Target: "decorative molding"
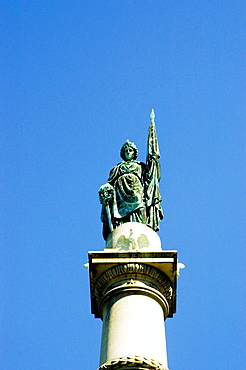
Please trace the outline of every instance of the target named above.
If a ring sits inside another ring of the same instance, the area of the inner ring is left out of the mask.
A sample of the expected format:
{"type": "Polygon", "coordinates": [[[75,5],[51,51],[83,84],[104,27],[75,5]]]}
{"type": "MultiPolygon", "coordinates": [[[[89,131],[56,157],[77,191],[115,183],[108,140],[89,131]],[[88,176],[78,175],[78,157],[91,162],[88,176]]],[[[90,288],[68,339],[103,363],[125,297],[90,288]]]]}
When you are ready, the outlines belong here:
{"type": "Polygon", "coordinates": [[[89,252],[89,266],[90,280],[91,302],[91,309],[96,318],[103,318],[104,309],[109,304],[113,304],[114,301],[129,295],[139,295],[148,296],[160,304],[163,309],[165,318],[172,317],[176,310],[177,251],[143,252],[114,252],[89,252]],[[129,283],[131,279],[135,281],[134,285],[129,283]]]}
{"type": "Polygon", "coordinates": [[[163,367],[161,363],[152,359],[148,359],[144,357],[138,356],[129,356],[125,357],[121,357],[108,361],[100,366],[98,370],[115,370],[128,368],[137,369],[159,370],[168,370],[168,368],[167,367],[163,367]]]}
{"type": "MultiPolygon", "coordinates": [[[[98,279],[95,284],[93,293],[96,300],[98,303],[102,298],[102,292],[106,285],[113,280],[121,276],[125,276],[129,275],[134,274],[134,279],[136,279],[137,275],[150,277],[156,281],[161,285],[165,298],[169,301],[171,300],[173,292],[172,284],[168,277],[161,271],[154,267],[146,264],[134,263],[126,263],[124,264],[120,264],[113,267],[104,272],[98,279]]],[[[130,285],[132,282],[132,275],[131,278],[130,285]]]]}

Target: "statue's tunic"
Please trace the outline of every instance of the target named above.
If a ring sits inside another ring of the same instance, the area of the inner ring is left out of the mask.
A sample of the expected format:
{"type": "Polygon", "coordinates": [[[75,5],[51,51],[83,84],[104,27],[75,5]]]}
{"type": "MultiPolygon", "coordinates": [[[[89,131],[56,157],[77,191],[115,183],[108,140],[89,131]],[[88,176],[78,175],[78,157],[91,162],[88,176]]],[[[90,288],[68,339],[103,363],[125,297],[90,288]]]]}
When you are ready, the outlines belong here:
{"type": "Polygon", "coordinates": [[[145,164],[141,162],[133,161],[129,161],[120,163],[110,171],[108,182],[110,184],[114,187],[115,191],[115,197],[116,197],[113,208],[113,215],[114,219],[120,219],[130,215],[129,221],[145,222],[146,221],[140,218],[145,215],[141,215],[141,212],[135,212],[138,210],[145,207],[144,195],[143,182],[145,170],[145,164]]]}
{"type": "MultiPolygon", "coordinates": [[[[145,200],[144,197],[144,181],[146,165],[144,163],[133,160],[132,161],[122,162],[116,165],[110,172],[107,183],[114,187],[114,198],[112,202],[110,202],[110,210],[114,228],[126,222],[137,222],[147,224],[145,200]]],[[[108,220],[105,208],[104,206],[102,209],[101,219],[103,223],[103,234],[105,240],[110,232],[108,224],[108,220]]]]}
{"type": "MultiPolygon", "coordinates": [[[[147,162],[147,164],[135,160],[122,162],[116,165],[111,171],[107,182],[114,188],[114,196],[112,201],[109,205],[113,226],[115,228],[124,223],[129,222],[139,222],[147,225],[156,231],[159,229],[159,223],[163,216],[161,205],[161,198],[158,183],[160,175],[158,158],[153,158],[147,162]]],[[[103,234],[105,240],[110,232],[105,206],[102,209],[101,219],[103,223],[103,234]]]]}

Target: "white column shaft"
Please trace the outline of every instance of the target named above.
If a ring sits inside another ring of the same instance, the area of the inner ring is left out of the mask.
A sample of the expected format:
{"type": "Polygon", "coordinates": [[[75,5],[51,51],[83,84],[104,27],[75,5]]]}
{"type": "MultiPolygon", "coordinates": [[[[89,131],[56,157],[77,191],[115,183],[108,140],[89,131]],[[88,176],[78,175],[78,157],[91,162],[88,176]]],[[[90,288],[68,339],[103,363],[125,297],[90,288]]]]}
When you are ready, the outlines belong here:
{"type": "Polygon", "coordinates": [[[140,356],[158,361],[165,367],[167,367],[167,357],[165,333],[163,309],[157,301],[148,295],[136,294],[131,294],[126,296],[112,297],[105,305],[103,313],[103,325],[100,364],[104,363],[115,358],[130,356],[140,356]]]}

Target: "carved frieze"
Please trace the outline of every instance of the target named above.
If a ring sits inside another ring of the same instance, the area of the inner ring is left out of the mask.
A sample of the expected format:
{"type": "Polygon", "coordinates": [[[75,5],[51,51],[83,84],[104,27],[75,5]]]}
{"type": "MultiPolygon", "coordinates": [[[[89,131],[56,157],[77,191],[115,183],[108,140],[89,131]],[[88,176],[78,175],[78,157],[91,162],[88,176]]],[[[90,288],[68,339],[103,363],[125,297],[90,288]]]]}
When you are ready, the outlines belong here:
{"type": "Polygon", "coordinates": [[[161,286],[166,299],[169,300],[172,298],[172,293],[173,289],[172,288],[171,283],[167,276],[159,270],[153,267],[146,264],[134,263],[129,263],[125,264],[120,264],[109,269],[100,276],[95,285],[94,292],[94,296],[98,302],[100,300],[102,291],[107,284],[113,280],[121,276],[125,276],[133,274],[135,278],[138,275],[144,276],[145,275],[153,279],[158,282],[161,286]]]}
{"type": "Polygon", "coordinates": [[[172,284],[168,277],[163,272],[152,266],[140,263],[125,263],[123,264],[119,264],[105,271],[97,280],[94,286],[93,292],[94,298],[97,304],[99,311],[101,311],[101,304],[105,299],[110,291],[110,296],[115,290],[115,292],[131,286],[137,285],[135,289],[142,292],[142,294],[151,294],[153,298],[155,297],[161,304],[164,310],[165,317],[167,317],[169,310],[169,302],[171,301],[173,292],[172,284]]]}

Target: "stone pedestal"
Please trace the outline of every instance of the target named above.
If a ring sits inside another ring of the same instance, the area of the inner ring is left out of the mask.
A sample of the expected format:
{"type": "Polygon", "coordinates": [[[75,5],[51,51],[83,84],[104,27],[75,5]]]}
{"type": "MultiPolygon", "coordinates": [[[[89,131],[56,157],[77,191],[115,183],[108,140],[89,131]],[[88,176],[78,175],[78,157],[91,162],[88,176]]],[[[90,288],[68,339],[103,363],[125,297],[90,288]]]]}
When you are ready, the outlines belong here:
{"type": "Polygon", "coordinates": [[[106,243],[106,250],[110,249],[112,251],[138,251],[143,252],[158,251],[162,251],[161,245],[161,241],[157,233],[152,229],[146,225],[140,223],[134,222],[128,222],[121,225],[114,230],[108,237],[106,243]]]}
{"type": "Polygon", "coordinates": [[[89,263],[92,313],[103,320],[100,363],[100,370],[152,369],[159,370],[167,370],[167,358],[164,320],[168,317],[172,317],[176,310],[176,287],[177,265],[177,251],[121,252],[114,249],[115,244],[108,244],[114,248],[107,249],[102,252],[89,252],[89,263]]]}

